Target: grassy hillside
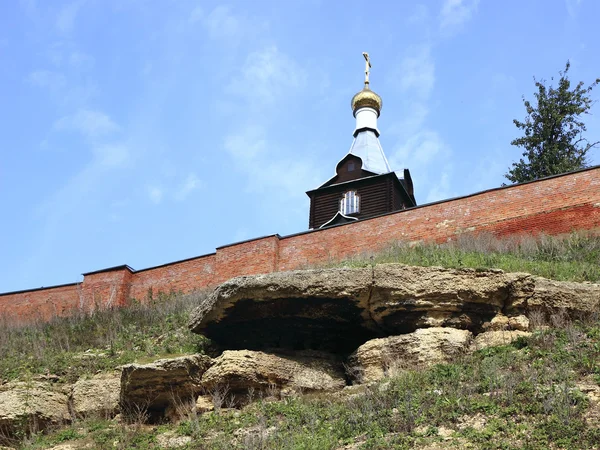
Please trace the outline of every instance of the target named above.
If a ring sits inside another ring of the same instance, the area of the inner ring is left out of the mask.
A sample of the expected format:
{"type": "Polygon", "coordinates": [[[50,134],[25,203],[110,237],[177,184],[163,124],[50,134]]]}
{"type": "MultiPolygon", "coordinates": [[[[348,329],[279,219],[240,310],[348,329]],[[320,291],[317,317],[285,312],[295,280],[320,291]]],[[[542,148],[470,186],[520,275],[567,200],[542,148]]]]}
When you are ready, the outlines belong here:
{"type": "Polygon", "coordinates": [[[539,276],[564,281],[580,281],[600,282],[600,234],[573,233],[573,234],[556,237],[542,235],[537,237],[525,236],[516,236],[499,239],[489,235],[461,235],[456,240],[443,244],[420,243],[416,244],[398,243],[372,254],[362,255],[339,262],[331,262],[332,266],[346,265],[355,266],[394,262],[420,266],[440,266],[452,268],[495,268],[510,272],[526,272],[539,276]]]}
{"type": "Polygon", "coordinates": [[[120,365],[136,361],[140,362],[175,355],[203,352],[208,341],[201,336],[188,332],[187,327],[190,312],[207,293],[199,292],[188,295],[172,294],[161,294],[143,304],[133,301],[125,308],[97,311],[88,315],[77,315],[67,318],[58,318],[49,323],[40,323],[24,327],[15,327],[7,323],[0,323],[0,380],[10,380],[44,374],[58,375],[65,382],[75,381],[79,376],[115,368],[120,365]]]}
{"type": "Polygon", "coordinates": [[[147,449],[161,448],[161,435],[189,436],[193,439],[182,448],[191,449],[412,449],[472,448],[477,449],[585,449],[600,448],[600,406],[590,401],[585,392],[600,384],[600,322],[596,319],[576,324],[557,316],[554,321],[557,327],[538,331],[528,338],[521,338],[512,345],[488,348],[446,364],[437,365],[427,370],[398,369],[387,379],[372,385],[348,389],[345,393],[293,398],[276,401],[261,398],[241,411],[221,410],[199,416],[191,415],[177,425],[145,426],[138,424],[125,425],[99,419],[78,422],[69,428],[44,436],[34,436],[22,445],[23,449],[40,449],[66,441],[91,444],[92,448],[147,449]]]}
{"type": "MultiPolygon", "coordinates": [[[[600,399],[600,321],[596,314],[588,316],[585,323],[574,323],[557,314],[547,328],[542,327],[529,338],[519,340],[512,345],[487,349],[447,364],[420,371],[401,368],[388,379],[375,385],[349,388],[343,394],[289,398],[279,401],[261,398],[241,411],[228,411],[226,398],[219,405],[218,412],[188,418],[177,425],[146,426],[140,423],[127,424],[95,418],[76,422],[70,427],[43,435],[32,435],[10,445],[25,449],[43,449],[64,442],[74,442],[94,448],[143,449],[164,448],[161,439],[164,433],[192,438],[189,449],[261,448],[266,449],[307,449],[470,448],[499,449],[600,448],[600,408],[585,393],[596,389],[600,399]]],[[[33,379],[42,375],[57,375],[60,382],[72,382],[82,375],[108,370],[129,362],[146,362],[157,358],[212,350],[209,341],[187,331],[189,312],[207,293],[187,294],[156,295],[143,304],[133,300],[128,308],[104,311],[23,327],[0,323],[0,380],[33,379]]],[[[388,262],[430,266],[493,268],[526,272],[560,280],[600,282],[600,236],[573,234],[559,238],[546,237],[499,240],[486,236],[466,238],[443,245],[392,246],[376,254],[345,260],[342,265],[359,266],[388,262]]]]}

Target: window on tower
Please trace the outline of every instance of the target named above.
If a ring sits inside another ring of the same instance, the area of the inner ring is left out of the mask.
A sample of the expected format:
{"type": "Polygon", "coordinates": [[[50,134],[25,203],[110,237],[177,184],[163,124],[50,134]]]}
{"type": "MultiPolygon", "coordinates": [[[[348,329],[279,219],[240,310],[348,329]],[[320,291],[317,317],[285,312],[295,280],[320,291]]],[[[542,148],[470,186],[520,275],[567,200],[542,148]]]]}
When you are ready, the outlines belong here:
{"type": "Polygon", "coordinates": [[[349,191],[344,194],[344,197],[340,201],[340,212],[345,215],[354,213],[358,213],[360,205],[359,204],[360,198],[355,191],[349,191]]]}

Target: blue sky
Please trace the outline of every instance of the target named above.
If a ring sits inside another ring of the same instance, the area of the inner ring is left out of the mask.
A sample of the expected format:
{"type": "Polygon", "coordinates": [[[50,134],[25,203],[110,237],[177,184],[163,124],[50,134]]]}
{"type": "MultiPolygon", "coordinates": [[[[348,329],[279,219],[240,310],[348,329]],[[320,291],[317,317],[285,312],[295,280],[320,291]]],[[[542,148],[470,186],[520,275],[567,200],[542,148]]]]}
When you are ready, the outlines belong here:
{"type": "MultiPolygon", "coordinates": [[[[521,95],[532,98],[535,77],[550,79],[571,59],[571,80],[589,83],[600,75],[599,2],[588,0],[554,0],[324,1],[79,0],[13,0],[0,4],[0,251],[0,292],[81,281],[81,273],[126,263],[137,269],[212,252],[220,245],[269,234],[290,234],[308,229],[308,197],[303,193],[328,179],[351,145],[354,126],[349,100],[362,86],[364,63],[361,52],[368,51],[372,57],[371,88],[383,97],[380,140],[393,169],[410,168],[419,204],[499,186],[508,167],[522,152],[509,144],[519,133],[511,120],[525,118],[521,95]]],[[[600,105],[595,105],[595,114],[586,118],[589,139],[600,140],[600,105]]],[[[600,164],[600,152],[595,149],[590,162],[600,164]]]]}

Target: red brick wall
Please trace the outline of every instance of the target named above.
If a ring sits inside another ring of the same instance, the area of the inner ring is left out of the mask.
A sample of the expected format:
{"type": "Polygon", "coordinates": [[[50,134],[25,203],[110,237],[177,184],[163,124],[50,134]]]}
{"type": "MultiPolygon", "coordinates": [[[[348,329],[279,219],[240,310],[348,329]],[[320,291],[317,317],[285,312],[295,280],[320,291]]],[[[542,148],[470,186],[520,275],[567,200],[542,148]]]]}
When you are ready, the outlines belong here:
{"type": "Polygon", "coordinates": [[[80,283],[75,283],[67,285],[6,294],[0,294],[0,318],[4,318],[7,324],[12,324],[29,323],[37,321],[44,321],[56,316],[67,316],[79,308],[80,302],[80,283]]]}
{"type": "Polygon", "coordinates": [[[167,293],[171,291],[178,291],[189,292],[195,289],[208,286],[213,285],[215,261],[215,254],[203,256],[140,271],[134,273],[129,290],[129,297],[141,300],[145,300],[151,288],[154,296],[161,291],[167,293]]]}
{"type": "Polygon", "coordinates": [[[129,297],[129,288],[132,278],[132,271],[127,268],[123,268],[116,270],[100,271],[84,275],[84,280],[81,285],[82,301],[83,310],[90,311],[100,308],[111,307],[116,307],[125,305],[129,297]]]}
{"type": "Polygon", "coordinates": [[[96,307],[121,306],[130,298],[144,300],[150,288],[155,292],[188,291],[217,284],[234,276],[298,269],[306,266],[359,254],[373,252],[395,241],[447,241],[464,232],[489,232],[501,236],[522,233],[539,233],[558,234],[578,230],[600,229],[600,166],[588,170],[520,185],[491,190],[469,196],[423,206],[345,225],[281,238],[275,235],[218,248],[215,254],[190,259],[136,272],[124,267],[87,274],[81,284],[14,293],[0,294],[0,314],[17,317],[22,321],[64,315],[78,308],[88,310],[96,307]]]}
{"type": "Polygon", "coordinates": [[[218,248],[216,255],[216,275],[214,282],[219,283],[235,276],[274,272],[278,270],[277,263],[279,256],[279,245],[280,237],[275,235],[218,248]]]}

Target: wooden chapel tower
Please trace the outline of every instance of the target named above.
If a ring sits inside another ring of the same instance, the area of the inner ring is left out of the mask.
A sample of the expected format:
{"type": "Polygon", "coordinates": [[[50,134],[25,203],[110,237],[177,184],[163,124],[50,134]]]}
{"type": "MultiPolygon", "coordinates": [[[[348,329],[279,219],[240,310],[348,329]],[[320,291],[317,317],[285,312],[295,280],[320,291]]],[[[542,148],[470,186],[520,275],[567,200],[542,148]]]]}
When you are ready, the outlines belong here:
{"type": "Polygon", "coordinates": [[[381,97],[369,88],[370,61],[368,53],[362,53],[366,60],[365,81],[364,88],[353,97],[351,103],[353,114],[356,119],[356,127],[353,134],[354,140],[348,153],[336,166],[336,175],[317,188],[306,193],[310,198],[310,206],[309,229],[315,229],[363,219],[411,207],[416,206],[412,181],[409,170],[405,169],[400,177],[391,170],[378,138],[380,134],[376,124],[382,107],[381,97]]]}

